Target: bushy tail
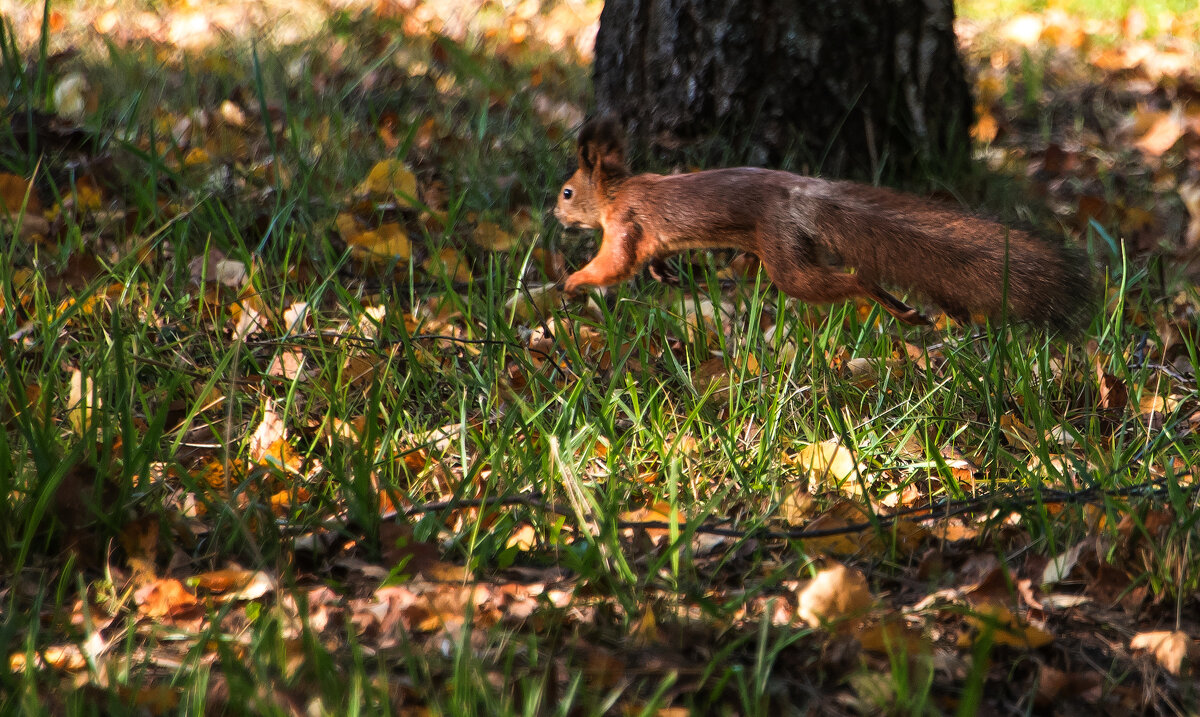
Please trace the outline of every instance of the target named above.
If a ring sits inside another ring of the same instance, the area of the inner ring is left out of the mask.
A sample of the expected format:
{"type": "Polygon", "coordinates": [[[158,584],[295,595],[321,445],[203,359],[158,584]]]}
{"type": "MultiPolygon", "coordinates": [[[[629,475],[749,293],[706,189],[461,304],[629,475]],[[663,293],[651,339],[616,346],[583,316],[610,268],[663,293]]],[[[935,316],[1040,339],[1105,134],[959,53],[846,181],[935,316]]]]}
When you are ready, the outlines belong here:
{"type": "Polygon", "coordinates": [[[1091,317],[1096,302],[1089,261],[1083,252],[983,218],[974,216],[916,197],[885,189],[855,185],[855,191],[847,191],[844,183],[829,183],[842,192],[828,194],[816,223],[826,229],[818,234],[840,238],[838,251],[867,278],[921,292],[951,315],[960,319],[979,312],[993,319],[1015,318],[1069,333],[1081,329],[1091,317]]]}

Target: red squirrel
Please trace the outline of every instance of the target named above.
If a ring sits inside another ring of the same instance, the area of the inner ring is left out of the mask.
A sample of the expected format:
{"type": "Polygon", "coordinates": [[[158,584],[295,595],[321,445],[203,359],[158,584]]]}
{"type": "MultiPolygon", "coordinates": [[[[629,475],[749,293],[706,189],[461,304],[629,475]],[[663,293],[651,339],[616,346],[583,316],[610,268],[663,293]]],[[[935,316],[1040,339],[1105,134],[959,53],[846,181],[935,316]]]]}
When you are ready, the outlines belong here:
{"type": "Polygon", "coordinates": [[[626,162],[623,129],[614,119],[606,118],[585,123],[578,136],[578,168],[562,187],[554,214],[565,227],[603,230],[599,253],[585,266],[567,277],[564,288],[569,295],[587,286],[606,287],[630,278],[645,264],[681,250],[699,248],[733,248],[755,255],[779,290],[802,301],[825,303],[866,296],[905,324],[928,324],[921,314],[880,287],[881,282],[924,295],[956,320],[966,321],[976,312],[995,320],[1006,315],[1069,332],[1088,318],[1091,282],[1086,258],[1064,246],[1053,245],[1027,233],[907,193],[848,181],[833,181],[762,168],[726,168],[674,175],[632,174],[626,162]]]}

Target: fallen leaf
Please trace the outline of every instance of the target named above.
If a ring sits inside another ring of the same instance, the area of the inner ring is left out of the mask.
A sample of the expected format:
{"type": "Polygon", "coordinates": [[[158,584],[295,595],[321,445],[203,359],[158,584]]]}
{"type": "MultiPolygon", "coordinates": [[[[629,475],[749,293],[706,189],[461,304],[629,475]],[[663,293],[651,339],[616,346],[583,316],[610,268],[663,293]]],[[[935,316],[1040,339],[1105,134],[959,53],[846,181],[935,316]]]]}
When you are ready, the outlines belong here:
{"type": "Polygon", "coordinates": [[[220,595],[223,602],[238,600],[254,600],[276,590],[275,580],[269,575],[262,571],[235,569],[225,569],[200,574],[187,580],[188,585],[220,595]]]}
{"type": "Polygon", "coordinates": [[[973,637],[967,638],[964,646],[972,644],[983,634],[990,631],[992,639],[995,643],[1015,647],[1032,649],[1044,646],[1053,641],[1053,635],[1045,629],[1020,618],[1005,606],[994,603],[984,603],[976,606],[973,612],[966,614],[965,620],[973,629],[973,637]]]}
{"type": "Polygon", "coordinates": [[[1200,181],[1182,183],[1177,191],[1189,215],[1189,219],[1184,242],[1185,247],[1192,249],[1200,248],[1200,181]]]}
{"type": "Polygon", "coordinates": [[[865,480],[866,474],[866,467],[856,461],[851,450],[842,445],[836,440],[829,440],[819,443],[809,444],[794,455],[787,462],[807,472],[809,480],[809,491],[816,493],[822,488],[831,487],[839,488],[853,495],[860,493],[860,477],[865,480]]]}
{"type": "Polygon", "coordinates": [[[134,601],[139,607],[140,612],[149,617],[162,617],[179,615],[190,610],[199,604],[197,598],[177,579],[169,578],[152,582],[134,592],[134,601]]]}
{"type": "Polygon", "coordinates": [[[1187,129],[1182,113],[1177,109],[1154,113],[1154,118],[1148,130],[1133,144],[1144,153],[1152,157],[1159,157],[1173,147],[1178,140],[1182,138],[1187,129]]]}
{"type": "Polygon", "coordinates": [[[1085,540],[1078,543],[1066,551],[1050,559],[1042,574],[1041,583],[1044,589],[1060,582],[1069,576],[1077,563],[1082,549],[1087,545],[1094,545],[1091,541],[1085,540]]]}
{"type": "Polygon", "coordinates": [[[24,208],[25,212],[31,214],[41,213],[41,205],[33,189],[32,182],[16,175],[9,173],[0,173],[0,203],[9,214],[15,214],[24,208]]]}
{"type": "Polygon", "coordinates": [[[445,248],[427,257],[422,266],[429,274],[447,276],[451,281],[462,284],[469,283],[474,280],[469,267],[464,256],[458,251],[452,248],[445,248]]]}
{"type": "Polygon", "coordinates": [[[418,195],[416,175],[403,162],[393,159],[379,161],[373,166],[368,175],[356,189],[356,194],[384,195],[395,199],[398,205],[405,207],[414,207],[418,195]]]}
{"type": "Polygon", "coordinates": [[[268,401],[263,411],[263,417],[251,437],[249,447],[249,459],[257,463],[263,463],[268,457],[270,448],[285,440],[287,436],[285,425],[281,416],[275,411],[273,402],[268,401]]]}
{"type": "Polygon", "coordinates": [[[872,599],[866,579],[863,574],[840,563],[835,563],[823,569],[800,590],[797,599],[797,616],[807,624],[814,627],[862,616],[870,606],[872,599]]]}
{"type": "Polygon", "coordinates": [[[479,247],[488,251],[501,252],[511,250],[516,244],[515,237],[503,229],[496,223],[487,221],[480,221],[471,236],[473,242],[479,247]]]}
{"type": "Polygon", "coordinates": [[[96,411],[102,407],[102,402],[97,392],[94,381],[90,375],[85,377],[79,369],[71,369],[67,410],[68,420],[76,434],[82,436],[95,420],[96,411]]]}
{"type": "Polygon", "coordinates": [[[1173,675],[1179,675],[1182,669],[1184,660],[1190,655],[1195,656],[1198,649],[1186,632],[1180,631],[1153,631],[1138,633],[1131,638],[1130,648],[1134,650],[1144,650],[1152,653],[1158,663],[1173,675]]]}
{"type": "Polygon", "coordinates": [[[919,630],[896,617],[888,617],[880,622],[860,629],[855,636],[866,651],[884,654],[893,654],[909,656],[930,652],[931,646],[929,639],[919,630]]]}
{"type": "Polygon", "coordinates": [[[76,121],[82,119],[87,109],[87,94],[89,87],[86,77],[82,73],[74,72],[63,76],[54,87],[53,96],[55,110],[59,115],[76,121]]]}

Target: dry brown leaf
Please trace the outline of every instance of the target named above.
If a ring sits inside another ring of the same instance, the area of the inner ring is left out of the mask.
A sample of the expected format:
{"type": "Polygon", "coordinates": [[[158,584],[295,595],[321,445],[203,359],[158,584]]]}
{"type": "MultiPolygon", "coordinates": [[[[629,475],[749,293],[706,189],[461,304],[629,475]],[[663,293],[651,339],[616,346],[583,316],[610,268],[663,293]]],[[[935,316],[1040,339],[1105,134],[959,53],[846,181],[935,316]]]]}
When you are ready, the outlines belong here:
{"type": "Polygon", "coordinates": [[[533,549],[537,543],[536,531],[532,524],[528,523],[522,523],[511,534],[505,544],[506,548],[516,547],[520,551],[527,552],[533,549]]]}
{"type": "MultiPolygon", "coordinates": [[[[658,501],[652,505],[623,513],[620,517],[621,521],[630,523],[653,522],[663,523],[668,526],[672,524],[680,526],[686,524],[686,517],[677,509],[673,509],[670,503],[663,501],[658,501]]],[[[641,529],[656,543],[660,544],[670,538],[670,527],[647,527],[641,529]]],[[[625,534],[631,534],[632,530],[625,530],[625,534]]]]}
{"type": "Polygon", "coordinates": [[[1128,392],[1123,381],[1117,377],[1104,371],[1101,367],[1097,365],[1097,377],[1100,395],[1098,408],[1116,411],[1123,411],[1128,404],[1128,392]]]}
{"type": "Polygon", "coordinates": [[[1088,703],[1094,704],[1099,701],[1106,681],[1102,674],[1094,672],[1084,672],[1068,673],[1058,670],[1042,663],[1038,671],[1038,688],[1035,696],[1036,704],[1043,708],[1050,708],[1060,700],[1078,696],[1088,703]]]}
{"type": "Polygon", "coordinates": [[[699,393],[706,393],[711,390],[715,392],[720,391],[728,387],[729,383],[729,372],[725,365],[725,359],[719,356],[702,361],[691,373],[691,380],[694,387],[699,393]]]}
{"type": "Polygon", "coordinates": [[[839,563],[835,563],[823,569],[799,591],[797,598],[797,616],[809,626],[817,627],[822,625],[861,617],[873,602],[866,579],[861,572],[839,563]]]}
{"type": "MultiPolygon", "coordinates": [[[[506,313],[511,313],[515,322],[533,323],[552,316],[557,308],[565,304],[568,299],[559,288],[551,283],[545,285],[527,287],[514,293],[505,306],[506,313]]],[[[580,314],[595,317],[600,315],[599,308],[589,297],[584,306],[577,309],[580,314]]]]}
{"type": "Polygon", "coordinates": [[[437,582],[461,583],[470,578],[470,572],[464,566],[441,561],[439,547],[432,543],[415,540],[411,525],[389,522],[383,524],[380,529],[381,550],[384,561],[392,565],[394,569],[400,567],[404,576],[422,575],[426,580],[437,582]]]}
{"type": "MultiPolygon", "coordinates": [[[[34,662],[39,667],[48,667],[62,671],[72,671],[81,670],[87,667],[87,659],[78,646],[73,644],[66,644],[62,645],[50,645],[39,651],[34,662]]],[[[10,656],[9,663],[11,673],[23,673],[27,666],[26,654],[22,653],[15,653],[10,656]]]]}
{"type": "Polygon", "coordinates": [[[262,571],[235,569],[225,569],[200,574],[187,580],[187,585],[221,595],[222,601],[245,600],[254,600],[274,591],[276,587],[275,580],[269,575],[262,571]]]}
{"type": "Polygon", "coordinates": [[[423,263],[423,268],[430,274],[449,277],[452,281],[461,284],[470,283],[473,279],[469,266],[464,256],[458,251],[452,248],[444,248],[437,252],[429,255],[423,263]]]}
{"type": "Polygon", "coordinates": [[[1177,191],[1189,215],[1188,226],[1185,235],[1184,246],[1192,250],[1200,248],[1200,181],[1182,183],[1177,191]]]}
{"type": "Polygon", "coordinates": [[[983,634],[990,631],[992,639],[995,643],[1021,648],[1036,648],[1044,646],[1053,641],[1054,637],[1050,632],[1043,628],[1020,618],[1005,606],[994,603],[983,603],[976,606],[973,612],[966,614],[965,620],[973,629],[971,637],[963,636],[965,642],[960,641],[960,646],[964,647],[972,644],[983,634]]]}
{"type": "Polygon", "coordinates": [[[1091,63],[1096,67],[1107,72],[1114,72],[1132,69],[1140,64],[1141,58],[1132,56],[1122,48],[1110,47],[1094,53],[1091,57],[1091,63]]]}
{"type": "Polygon", "coordinates": [[[1178,108],[1166,111],[1151,113],[1153,119],[1145,133],[1135,142],[1135,146],[1145,154],[1154,157],[1159,157],[1172,148],[1187,130],[1187,125],[1184,120],[1182,113],[1178,108]]]}
{"type": "Polygon", "coordinates": [[[1000,427],[1002,432],[1012,446],[1018,448],[1030,448],[1037,444],[1037,434],[1014,414],[1010,412],[1000,416],[1000,427]]]}
{"type": "Polygon", "coordinates": [[[89,106],[89,84],[85,76],[79,72],[73,72],[65,75],[58,81],[53,90],[54,107],[58,115],[77,121],[82,119],[89,106]]]}
{"type": "Polygon", "coordinates": [[[1172,675],[1180,675],[1184,661],[1190,655],[1195,656],[1198,649],[1186,632],[1178,631],[1162,631],[1142,632],[1135,635],[1131,638],[1130,645],[1131,650],[1144,650],[1150,652],[1158,663],[1172,675]]]}
{"type": "Polygon", "coordinates": [[[517,243],[515,237],[495,223],[488,221],[479,221],[471,237],[472,241],[481,248],[488,251],[503,252],[512,249],[517,243]]]}
{"type": "Polygon", "coordinates": [[[976,110],[977,118],[976,123],[972,126],[971,133],[972,138],[979,143],[986,144],[993,142],[999,133],[999,124],[993,113],[987,108],[980,106],[976,110]]]}
{"type": "Polygon", "coordinates": [[[855,357],[845,362],[841,367],[841,375],[856,387],[864,390],[876,384],[881,370],[887,364],[875,358],[855,357]]]}
{"type": "Polygon", "coordinates": [[[932,646],[928,638],[919,630],[897,617],[888,617],[880,622],[861,629],[855,635],[865,651],[886,654],[897,654],[909,656],[930,652],[932,646]]]}
{"type": "Polygon", "coordinates": [[[10,173],[0,173],[0,204],[10,214],[15,214],[21,211],[23,207],[27,214],[39,214],[41,210],[41,205],[33,188],[31,181],[10,173]]]}
{"type": "Polygon", "coordinates": [[[159,520],[157,516],[148,516],[129,522],[123,527],[119,536],[120,543],[126,554],[128,564],[133,574],[132,583],[137,587],[156,579],[156,558],[158,549],[159,529],[159,520]]]}
{"type": "Polygon", "coordinates": [[[286,347],[274,356],[266,371],[268,375],[281,377],[290,380],[300,379],[306,381],[315,374],[316,368],[306,369],[306,361],[304,352],[300,348],[286,347]]]}
{"type": "Polygon", "coordinates": [[[1043,589],[1050,587],[1067,578],[1075,568],[1082,551],[1086,546],[1095,546],[1094,540],[1083,540],[1066,551],[1055,556],[1050,559],[1042,573],[1041,582],[1043,589]]]}

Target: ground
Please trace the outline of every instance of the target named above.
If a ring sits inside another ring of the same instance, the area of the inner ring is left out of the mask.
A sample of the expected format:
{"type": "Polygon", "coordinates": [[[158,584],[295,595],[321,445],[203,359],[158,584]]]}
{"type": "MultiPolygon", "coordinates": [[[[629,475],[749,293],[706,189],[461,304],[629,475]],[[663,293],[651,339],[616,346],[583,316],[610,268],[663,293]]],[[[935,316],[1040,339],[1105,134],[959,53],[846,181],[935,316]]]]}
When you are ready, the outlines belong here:
{"type": "Polygon", "coordinates": [[[697,254],[681,266],[681,288],[641,279],[571,302],[554,285],[591,256],[593,240],[564,234],[549,215],[588,105],[590,48],[600,6],[591,0],[506,3],[117,3],[2,3],[0,194],[7,245],[0,273],[0,441],[0,606],[2,713],[466,713],[1192,713],[1200,709],[1197,674],[1197,317],[1200,264],[1200,11],[1171,4],[965,3],[958,31],[977,94],[977,171],[969,176],[915,178],[920,190],[1085,247],[1105,290],[1089,327],[1069,337],[1017,325],[900,326],[871,305],[805,306],[783,298],[740,260],[697,254]]]}

